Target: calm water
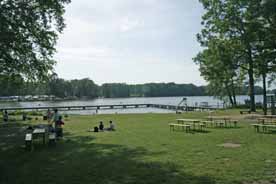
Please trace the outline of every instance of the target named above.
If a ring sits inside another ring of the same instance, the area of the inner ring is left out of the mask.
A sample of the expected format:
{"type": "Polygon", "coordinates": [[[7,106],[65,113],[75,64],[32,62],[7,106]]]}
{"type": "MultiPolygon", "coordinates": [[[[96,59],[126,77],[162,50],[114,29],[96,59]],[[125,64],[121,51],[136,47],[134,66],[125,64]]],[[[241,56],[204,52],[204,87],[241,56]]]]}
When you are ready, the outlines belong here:
{"type": "MultiPolygon", "coordinates": [[[[4,102],[0,103],[0,108],[15,107],[27,107],[50,106],[64,106],[87,105],[107,105],[130,104],[156,104],[173,105],[177,105],[184,97],[149,97],[147,98],[141,97],[139,98],[106,98],[81,101],[83,100],[71,101],[62,101],[54,102],[48,101],[26,102],[4,102]]],[[[140,108],[138,109],[120,109],[104,110],[100,110],[97,112],[101,114],[120,113],[171,113],[174,111],[160,109],[150,108],[140,108]]],[[[203,102],[207,102],[209,106],[216,107],[223,107],[223,102],[215,98],[208,96],[196,96],[192,97],[186,97],[188,106],[199,106],[203,102]]],[[[84,111],[66,111],[66,113],[73,114],[91,114],[95,113],[95,110],[86,110],[84,111]]],[[[239,104],[244,104],[244,100],[249,99],[249,96],[237,96],[237,100],[239,104]]],[[[262,96],[258,95],[256,97],[256,102],[262,102],[262,96]]]]}

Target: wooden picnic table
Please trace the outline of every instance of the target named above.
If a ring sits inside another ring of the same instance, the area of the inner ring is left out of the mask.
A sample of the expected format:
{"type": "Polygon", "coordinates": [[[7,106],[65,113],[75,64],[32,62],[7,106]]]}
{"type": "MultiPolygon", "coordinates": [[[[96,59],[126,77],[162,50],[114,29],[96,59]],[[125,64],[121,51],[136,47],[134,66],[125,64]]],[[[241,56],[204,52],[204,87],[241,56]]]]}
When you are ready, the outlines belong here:
{"type": "Polygon", "coordinates": [[[271,118],[258,118],[258,123],[264,124],[269,123],[275,124],[276,122],[276,120],[271,118]]]}
{"type": "Polygon", "coordinates": [[[276,115],[263,115],[264,118],[272,118],[270,119],[276,118],[276,115]]]}
{"type": "Polygon", "coordinates": [[[35,128],[32,133],[33,137],[33,140],[35,138],[42,137],[43,139],[43,144],[46,144],[46,137],[47,133],[46,128],[35,128]]]}
{"type": "Polygon", "coordinates": [[[276,129],[276,125],[268,124],[252,124],[251,123],[252,127],[253,125],[257,133],[258,132],[262,132],[259,130],[263,129],[262,130],[264,133],[267,132],[272,129],[273,130],[275,130],[276,129]]]}
{"type": "Polygon", "coordinates": [[[208,116],[208,119],[213,120],[225,120],[226,121],[232,119],[228,116],[208,116]]]}
{"type": "Polygon", "coordinates": [[[194,130],[195,130],[195,129],[197,125],[199,129],[202,130],[203,124],[200,122],[203,120],[195,119],[177,119],[175,120],[179,123],[181,123],[186,124],[184,123],[192,125],[194,130]]]}
{"type": "Polygon", "coordinates": [[[194,123],[198,123],[202,120],[196,119],[176,119],[177,122],[185,122],[194,123]]]}
{"type": "MultiPolygon", "coordinates": [[[[235,120],[228,116],[208,116],[207,118],[209,121],[210,122],[208,123],[215,124],[215,126],[219,125],[220,127],[224,126],[227,127],[227,124],[230,124],[230,127],[232,122],[234,125],[234,127],[236,127],[238,122],[239,121],[235,120]]],[[[206,120],[205,122],[207,122],[206,120]]]]}

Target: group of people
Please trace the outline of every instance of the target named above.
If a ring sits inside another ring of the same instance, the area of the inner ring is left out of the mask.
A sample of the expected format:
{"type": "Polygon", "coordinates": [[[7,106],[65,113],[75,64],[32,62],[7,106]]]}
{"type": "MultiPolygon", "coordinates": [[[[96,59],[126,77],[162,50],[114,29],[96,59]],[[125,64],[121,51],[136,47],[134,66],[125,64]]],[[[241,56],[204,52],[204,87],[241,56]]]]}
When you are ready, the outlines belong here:
{"type": "Polygon", "coordinates": [[[94,127],[94,132],[105,131],[103,130],[111,131],[115,131],[115,125],[113,121],[109,121],[109,127],[107,128],[105,128],[103,123],[101,120],[99,123],[99,127],[94,127]]]}
{"type": "Polygon", "coordinates": [[[46,115],[48,121],[49,131],[57,133],[56,134],[57,138],[61,137],[62,139],[63,135],[63,128],[64,122],[62,120],[62,116],[59,114],[57,109],[54,110],[54,113],[51,112],[49,108],[46,115]]]}

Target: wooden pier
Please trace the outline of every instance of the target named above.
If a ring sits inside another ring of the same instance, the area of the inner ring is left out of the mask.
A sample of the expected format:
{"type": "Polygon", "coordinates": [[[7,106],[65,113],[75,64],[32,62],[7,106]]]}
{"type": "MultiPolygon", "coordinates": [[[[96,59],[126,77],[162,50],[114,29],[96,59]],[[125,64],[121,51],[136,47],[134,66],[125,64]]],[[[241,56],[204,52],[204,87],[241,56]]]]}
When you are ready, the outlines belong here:
{"type": "Polygon", "coordinates": [[[0,111],[6,110],[9,111],[19,111],[38,110],[57,109],[62,111],[71,110],[98,110],[117,109],[121,109],[140,108],[154,108],[170,110],[175,111],[191,111],[202,110],[200,111],[209,110],[215,110],[218,108],[208,107],[203,107],[183,106],[172,105],[154,104],[117,104],[115,105],[89,105],[69,106],[46,106],[26,107],[14,107],[0,108],[0,111]]]}

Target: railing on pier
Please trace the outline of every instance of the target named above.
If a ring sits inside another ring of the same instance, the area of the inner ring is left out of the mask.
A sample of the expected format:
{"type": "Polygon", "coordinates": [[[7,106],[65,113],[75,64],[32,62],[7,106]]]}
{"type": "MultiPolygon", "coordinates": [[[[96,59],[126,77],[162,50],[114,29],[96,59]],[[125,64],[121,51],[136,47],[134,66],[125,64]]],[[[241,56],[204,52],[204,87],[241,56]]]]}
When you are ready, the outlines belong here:
{"type": "Polygon", "coordinates": [[[56,109],[65,111],[68,110],[97,110],[116,109],[120,109],[139,108],[156,108],[169,110],[176,111],[187,111],[206,110],[215,110],[218,108],[210,107],[190,106],[167,105],[162,104],[118,104],[114,105],[90,105],[70,106],[47,106],[27,107],[14,107],[0,108],[0,111],[6,110],[10,111],[23,110],[21,111],[28,110],[39,110],[56,109]]]}

